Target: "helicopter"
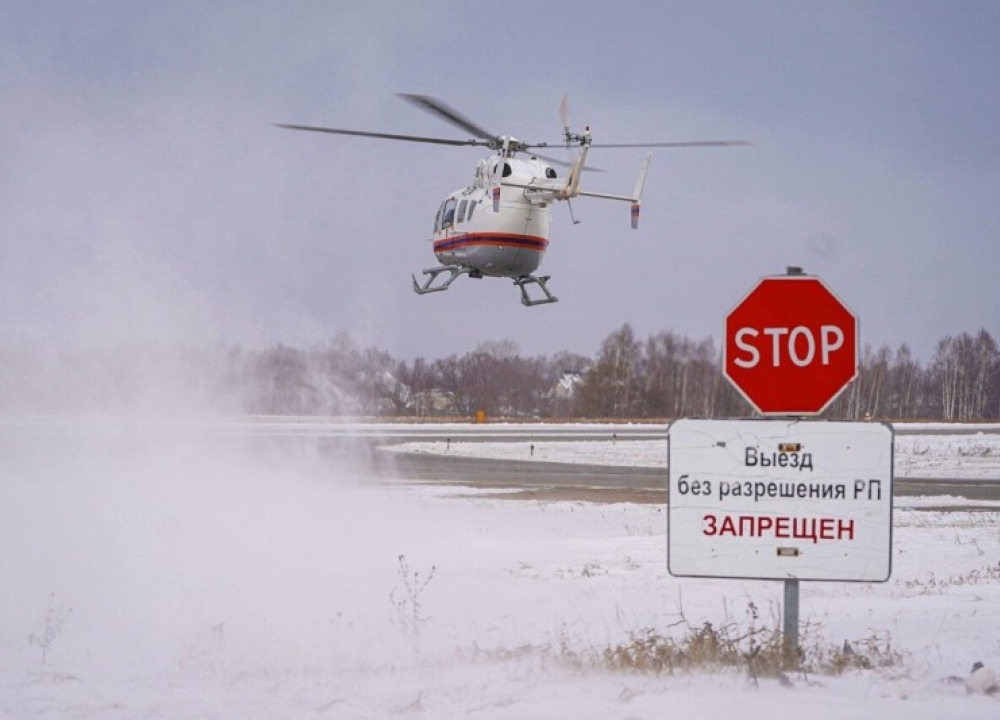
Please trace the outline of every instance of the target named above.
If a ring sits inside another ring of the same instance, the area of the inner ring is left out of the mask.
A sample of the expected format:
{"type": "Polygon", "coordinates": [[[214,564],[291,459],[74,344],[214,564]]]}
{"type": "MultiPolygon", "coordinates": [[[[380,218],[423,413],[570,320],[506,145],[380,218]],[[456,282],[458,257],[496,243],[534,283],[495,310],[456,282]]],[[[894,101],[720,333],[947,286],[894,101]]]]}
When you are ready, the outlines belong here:
{"type": "Polygon", "coordinates": [[[294,130],[399,141],[456,146],[486,147],[493,153],[477,163],[472,184],[450,193],[438,208],[430,241],[440,265],[422,270],[423,283],[411,274],[414,292],[420,295],[446,291],[457,278],[466,275],[472,278],[494,277],[507,278],[520,288],[522,304],[527,307],[558,302],[547,286],[550,276],[535,275],[550,241],[550,204],[566,200],[573,224],[579,224],[573,213],[571,199],[585,197],[629,202],[632,229],[638,229],[642,194],[652,155],[642,158],[633,192],[629,195],[615,195],[581,190],[582,172],[594,169],[585,165],[590,148],[709,147],[748,145],[743,141],[714,141],[593,144],[589,126],[580,133],[570,132],[564,97],[559,109],[563,122],[563,145],[567,152],[576,147],[576,157],[568,163],[534,151],[557,146],[549,143],[526,143],[513,136],[492,134],[441,101],[428,95],[398,94],[400,98],[474,136],[464,140],[281,123],[277,127],[294,130]],[[554,166],[567,167],[566,176],[561,179],[554,166]],[[536,286],[542,294],[532,297],[529,286],[536,286]]]}

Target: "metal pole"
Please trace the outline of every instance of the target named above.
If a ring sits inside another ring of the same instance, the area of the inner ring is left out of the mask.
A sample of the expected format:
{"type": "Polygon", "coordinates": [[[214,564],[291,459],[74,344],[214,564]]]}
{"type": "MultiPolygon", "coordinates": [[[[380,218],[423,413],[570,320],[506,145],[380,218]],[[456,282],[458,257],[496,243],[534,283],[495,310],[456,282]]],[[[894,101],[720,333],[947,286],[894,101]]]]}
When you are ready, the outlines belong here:
{"type": "Polygon", "coordinates": [[[783,645],[786,669],[797,669],[798,665],[799,603],[799,580],[795,578],[784,579],[783,645]]]}

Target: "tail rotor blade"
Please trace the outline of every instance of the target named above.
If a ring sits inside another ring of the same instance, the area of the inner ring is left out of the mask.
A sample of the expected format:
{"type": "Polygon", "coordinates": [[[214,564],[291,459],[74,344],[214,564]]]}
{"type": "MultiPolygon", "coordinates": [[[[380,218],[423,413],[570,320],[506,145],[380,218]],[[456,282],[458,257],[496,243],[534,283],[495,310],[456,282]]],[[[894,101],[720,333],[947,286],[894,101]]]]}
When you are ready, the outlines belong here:
{"type": "Polygon", "coordinates": [[[559,113],[564,129],[564,135],[567,136],[567,145],[568,143],[569,128],[568,113],[568,93],[565,93],[562,98],[559,107],[559,113]]]}

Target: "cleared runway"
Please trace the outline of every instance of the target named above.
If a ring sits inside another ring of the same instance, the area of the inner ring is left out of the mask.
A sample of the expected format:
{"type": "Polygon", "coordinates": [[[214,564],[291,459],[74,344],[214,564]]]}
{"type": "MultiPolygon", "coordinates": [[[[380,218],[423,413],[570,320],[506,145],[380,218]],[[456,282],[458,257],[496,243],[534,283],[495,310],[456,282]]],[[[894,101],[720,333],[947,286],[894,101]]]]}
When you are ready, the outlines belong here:
{"type": "MultiPolygon", "coordinates": [[[[400,453],[375,447],[372,451],[370,469],[374,477],[386,480],[449,484],[501,491],[517,490],[513,497],[526,498],[571,499],[612,502],[666,502],[666,470],[661,468],[603,466],[535,461],[496,460],[429,454],[400,453]]],[[[995,502],[1000,510],[1000,479],[896,478],[894,482],[894,496],[932,497],[955,496],[970,500],[995,502]]]]}
{"type": "MultiPolygon", "coordinates": [[[[611,502],[625,501],[662,503],[666,501],[666,469],[662,468],[592,465],[531,460],[500,460],[450,456],[443,454],[397,452],[386,447],[403,443],[429,441],[539,443],[559,441],[607,441],[662,440],[666,454],[667,424],[582,424],[578,425],[435,423],[344,423],[303,419],[263,420],[251,422],[213,423],[198,427],[198,432],[266,445],[308,447],[331,460],[345,460],[373,481],[439,483],[496,490],[498,495],[522,498],[576,499],[611,502]]],[[[1000,509],[1000,477],[987,479],[895,478],[894,495],[901,496],[934,497],[953,496],[997,504],[994,508],[979,507],[974,509],[1000,509]]],[[[912,425],[893,427],[897,435],[950,435],[1000,434],[1000,423],[966,426],[912,425]]]]}

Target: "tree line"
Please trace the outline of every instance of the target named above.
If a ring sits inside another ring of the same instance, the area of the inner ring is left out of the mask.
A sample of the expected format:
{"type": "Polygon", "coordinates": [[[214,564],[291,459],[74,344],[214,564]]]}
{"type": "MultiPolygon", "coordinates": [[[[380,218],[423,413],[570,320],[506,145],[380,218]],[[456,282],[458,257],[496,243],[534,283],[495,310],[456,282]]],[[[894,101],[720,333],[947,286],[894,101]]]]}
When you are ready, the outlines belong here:
{"type": "MultiPolygon", "coordinates": [[[[470,417],[481,411],[491,418],[592,419],[646,419],[683,417],[731,417],[751,415],[750,406],[722,375],[721,350],[711,337],[695,340],[668,330],[641,339],[627,323],[606,336],[594,358],[563,352],[548,356],[523,356],[513,341],[486,342],[466,354],[431,360],[398,360],[376,347],[360,348],[344,333],[328,343],[304,350],[279,345],[263,351],[239,351],[231,358],[230,377],[240,391],[246,413],[289,415],[356,415],[390,417],[470,417]]],[[[1000,348],[985,328],[974,335],[965,333],[940,339],[930,362],[919,362],[905,343],[897,348],[865,346],[859,359],[859,376],[823,414],[830,419],[867,419],[968,421],[1000,419],[1000,348]]]]}
{"type": "MultiPolygon", "coordinates": [[[[666,419],[680,417],[739,417],[753,415],[749,404],[722,375],[721,349],[711,337],[695,340],[669,330],[640,338],[627,323],[608,334],[593,357],[566,352],[526,357],[512,340],[485,342],[465,354],[433,359],[400,360],[378,347],[362,347],[346,332],[306,349],[279,344],[262,350],[229,345],[207,350],[149,348],[123,354],[13,352],[10,348],[0,350],[0,412],[172,412],[190,409],[227,414],[466,419],[483,412],[489,419],[666,419]]],[[[1000,419],[1000,349],[986,329],[942,338],[929,361],[920,362],[905,343],[897,348],[865,346],[861,353],[859,375],[822,415],[830,419],[863,419],[968,421],[1000,419]]]]}

